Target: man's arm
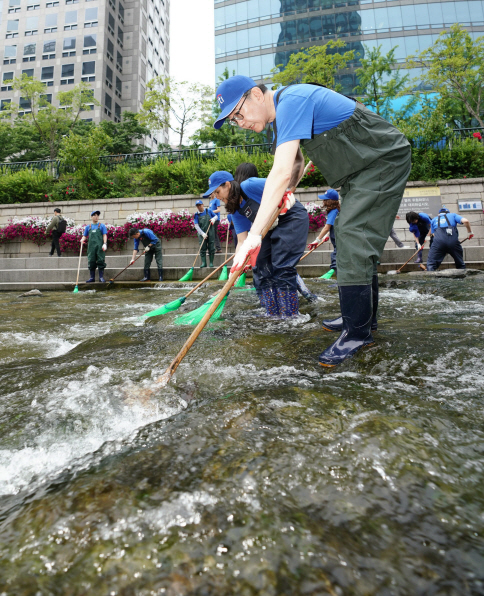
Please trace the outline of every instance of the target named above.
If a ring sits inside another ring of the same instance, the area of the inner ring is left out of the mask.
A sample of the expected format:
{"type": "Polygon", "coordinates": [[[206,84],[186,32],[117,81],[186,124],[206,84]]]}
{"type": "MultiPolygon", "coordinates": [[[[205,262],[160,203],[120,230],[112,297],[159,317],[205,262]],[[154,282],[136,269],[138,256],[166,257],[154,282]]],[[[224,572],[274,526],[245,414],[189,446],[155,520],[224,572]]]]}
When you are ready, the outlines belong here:
{"type": "Polygon", "coordinates": [[[468,219],[466,218],[462,218],[461,221],[462,224],[465,225],[466,228],[469,236],[473,236],[470,223],[468,219]]]}
{"type": "Polygon", "coordinates": [[[261,235],[262,230],[266,227],[280,202],[293,177],[296,159],[299,148],[300,140],[295,140],[281,144],[276,150],[273,166],[267,178],[260,207],[258,213],[250,231],[252,235],[261,235]]]}
{"type": "Polygon", "coordinates": [[[58,222],[58,217],[56,216],[54,216],[48,226],[45,232],[46,234],[50,232],[58,222]]]}
{"type": "Polygon", "coordinates": [[[301,150],[299,145],[296,155],[294,163],[293,170],[290,182],[288,186],[290,188],[296,186],[303,173],[304,169],[304,157],[301,150]]]}

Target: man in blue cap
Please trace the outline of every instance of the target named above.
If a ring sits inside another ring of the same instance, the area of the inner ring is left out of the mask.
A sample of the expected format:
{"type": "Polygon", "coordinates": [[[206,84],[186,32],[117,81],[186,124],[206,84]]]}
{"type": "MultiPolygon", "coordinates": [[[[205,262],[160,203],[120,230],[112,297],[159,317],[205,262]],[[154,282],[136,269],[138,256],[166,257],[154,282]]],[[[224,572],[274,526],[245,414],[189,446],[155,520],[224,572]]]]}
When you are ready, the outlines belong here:
{"type": "Polygon", "coordinates": [[[445,257],[448,253],[453,258],[457,269],[465,269],[466,267],[463,256],[463,251],[462,246],[458,238],[457,224],[462,224],[466,227],[469,239],[474,236],[471,229],[470,222],[458,214],[450,213],[448,209],[444,206],[439,210],[439,214],[431,222],[431,231],[433,238],[430,248],[427,261],[427,271],[433,271],[437,270],[445,257]]]}
{"type": "Polygon", "coordinates": [[[150,268],[154,256],[157,264],[159,281],[163,281],[163,273],[162,246],[161,241],[153,232],[153,231],[147,228],[140,229],[136,228],[131,228],[129,234],[129,239],[134,238],[134,248],[131,263],[129,264],[133,264],[139,249],[139,245],[140,239],[145,248],[144,253],[145,257],[144,262],[144,277],[139,281],[143,282],[150,281],[150,268]]]}
{"type": "Polygon", "coordinates": [[[287,189],[292,187],[302,175],[304,165],[301,144],[332,187],[341,187],[341,210],[335,222],[335,235],[338,242],[338,281],[343,329],[338,339],[319,356],[319,363],[324,366],[336,366],[363,347],[374,343],[371,333],[372,311],[372,282],[377,273],[377,264],[394,222],[411,168],[410,146],[404,135],[382,118],[354,100],[317,84],[295,84],[272,92],[246,76],[234,76],[222,82],[215,95],[222,112],[213,126],[218,129],[227,118],[231,124],[261,133],[270,122],[274,132],[274,162],[266,183],[261,205],[251,230],[234,259],[234,267],[240,268],[248,256],[260,250],[261,234],[280,202],[288,200],[287,189]]]}
{"type": "Polygon", "coordinates": [[[107,229],[105,225],[99,222],[100,211],[96,210],[91,213],[92,224],[86,225],[80,244],[84,244],[87,239],[88,245],[87,250],[88,268],[90,272],[90,277],[85,283],[95,282],[95,274],[96,266],[99,270],[99,282],[104,283],[104,271],[106,264],[104,254],[107,249],[107,229]]]}
{"type": "MultiPolygon", "coordinates": [[[[214,225],[217,220],[217,215],[209,208],[205,208],[202,200],[197,200],[196,205],[197,211],[194,216],[194,225],[197,231],[199,243],[201,245],[200,252],[201,264],[200,268],[204,268],[207,267],[206,256],[207,249],[208,247],[209,259],[209,266],[213,268],[213,262],[215,251],[215,232],[214,225]]],[[[219,184],[217,184],[213,190],[205,193],[204,197],[209,197],[219,184]]],[[[213,187],[213,183],[209,182],[210,186],[213,187]]]]}

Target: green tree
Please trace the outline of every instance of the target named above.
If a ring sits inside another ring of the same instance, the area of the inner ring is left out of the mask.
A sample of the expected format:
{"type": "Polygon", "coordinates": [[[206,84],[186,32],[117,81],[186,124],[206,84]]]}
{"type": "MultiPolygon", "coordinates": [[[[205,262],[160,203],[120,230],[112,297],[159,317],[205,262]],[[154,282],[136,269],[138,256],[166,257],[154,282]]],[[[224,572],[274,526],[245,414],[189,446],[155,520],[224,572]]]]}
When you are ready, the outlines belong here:
{"type": "Polygon", "coordinates": [[[116,123],[104,119],[100,124],[103,131],[110,137],[111,141],[106,148],[109,154],[114,155],[123,154],[127,154],[135,152],[142,152],[145,150],[144,145],[135,145],[134,140],[140,140],[151,133],[146,126],[141,125],[137,118],[137,114],[125,110],[122,115],[122,122],[116,123]]]}
{"type": "Polygon", "coordinates": [[[454,24],[449,31],[441,33],[433,45],[426,50],[414,56],[407,57],[407,66],[411,68],[422,68],[422,74],[416,81],[433,92],[438,93],[448,106],[460,104],[468,114],[478,122],[480,127],[484,127],[484,120],[483,116],[484,108],[484,36],[473,40],[470,34],[458,24],[454,24]]]}
{"type": "Polygon", "coordinates": [[[395,112],[392,121],[395,125],[407,138],[413,147],[421,149],[432,147],[436,147],[436,145],[449,135],[448,118],[445,107],[445,102],[439,97],[434,95],[415,93],[412,98],[411,102],[412,109],[407,108],[409,104],[398,112],[395,112]]]}
{"type": "Polygon", "coordinates": [[[108,154],[107,148],[111,142],[110,138],[101,127],[92,127],[88,134],[80,135],[72,132],[67,136],[63,138],[59,150],[59,157],[65,165],[72,168],[83,177],[94,170],[99,169],[99,157],[108,154]]]}
{"type": "MultiPolygon", "coordinates": [[[[89,104],[100,104],[94,99],[92,89],[85,83],[78,84],[72,90],[58,93],[56,98],[59,102],[59,107],[54,106],[50,101],[51,97],[45,84],[33,78],[22,75],[22,77],[14,79],[11,83],[15,91],[19,91],[21,97],[29,107],[30,111],[23,116],[27,122],[31,122],[48,151],[48,157],[52,159],[56,158],[59,147],[63,137],[70,131],[78,120],[82,111],[90,109],[89,104]]],[[[10,113],[14,115],[18,114],[19,106],[11,104],[9,108],[10,113]]]]}
{"type": "Polygon", "coordinates": [[[274,73],[273,80],[275,84],[284,86],[293,83],[302,83],[315,82],[326,86],[337,91],[341,89],[341,85],[335,83],[335,77],[338,72],[346,67],[348,62],[354,59],[354,51],[339,52],[347,45],[341,40],[332,40],[321,46],[313,46],[296,53],[291,54],[288,64],[284,69],[281,65],[271,71],[274,73]]]}
{"type": "Polygon", "coordinates": [[[178,82],[172,78],[159,76],[148,82],[144,101],[138,117],[139,122],[151,130],[163,130],[168,128],[178,135],[178,147],[182,148],[190,126],[197,122],[201,122],[210,112],[213,89],[209,86],[196,83],[178,82]]]}
{"type": "Polygon", "coordinates": [[[365,47],[365,57],[360,59],[361,68],[356,69],[356,74],[358,78],[358,85],[355,89],[355,93],[359,95],[358,99],[365,105],[388,120],[393,112],[392,105],[393,100],[404,90],[409,78],[407,75],[400,77],[400,70],[392,68],[395,63],[395,51],[398,45],[391,49],[386,55],[382,55],[381,50],[381,45],[373,48],[365,47]]]}

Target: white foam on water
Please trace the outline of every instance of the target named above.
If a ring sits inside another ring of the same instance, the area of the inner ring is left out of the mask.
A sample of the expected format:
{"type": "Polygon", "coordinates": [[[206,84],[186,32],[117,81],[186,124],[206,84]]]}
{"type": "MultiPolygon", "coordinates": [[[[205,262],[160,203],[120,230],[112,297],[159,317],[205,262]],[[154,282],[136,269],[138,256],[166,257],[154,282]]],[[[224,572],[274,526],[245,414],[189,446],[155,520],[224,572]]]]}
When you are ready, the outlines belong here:
{"type": "MultiPolygon", "coordinates": [[[[58,357],[68,352],[80,343],[71,341],[50,333],[40,333],[32,332],[28,333],[14,332],[2,332],[0,335],[0,342],[5,346],[12,345],[14,352],[20,346],[24,346],[28,350],[34,350],[39,351],[41,356],[48,357],[58,357]]],[[[14,359],[17,357],[10,357],[1,361],[4,363],[14,359]]],[[[35,355],[30,357],[39,357],[39,353],[35,355]]]]}
{"type": "MultiPolygon", "coordinates": [[[[28,445],[17,450],[6,449],[0,450],[0,494],[15,494],[34,483],[45,482],[83,457],[94,452],[108,441],[126,440],[136,431],[147,424],[172,416],[183,409],[184,403],[166,405],[160,400],[148,404],[136,403],[127,405],[120,399],[113,398],[113,390],[111,382],[115,372],[110,369],[91,366],[80,376],[68,382],[66,387],[60,390],[53,387],[40,387],[42,395],[49,395],[47,402],[36,396],[31,403],[32,416],[42,419],[44,429],[38,436],[28,436],[28,445]]],[[[32,434],[29,428],[26,432],[32,434]]],[[[57,383],[57,379],[50,382],[57,383]]]]}

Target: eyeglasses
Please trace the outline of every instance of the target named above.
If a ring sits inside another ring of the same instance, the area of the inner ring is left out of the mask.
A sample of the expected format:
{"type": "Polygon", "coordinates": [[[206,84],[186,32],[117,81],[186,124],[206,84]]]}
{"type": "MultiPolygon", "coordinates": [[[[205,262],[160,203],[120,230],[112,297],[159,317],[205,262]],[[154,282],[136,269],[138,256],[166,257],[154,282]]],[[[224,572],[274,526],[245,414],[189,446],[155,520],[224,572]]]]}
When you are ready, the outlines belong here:
{"type": "Polygon", "coordinates": [[[234,114],[228,121],[232,126],[238,126],[238,121],[240,121],[244,119],[244,117],[240,112],[246,100],[249,96],[250,95],[246,95],[243,102],[242,103],[238,109],[234,114]]]}

